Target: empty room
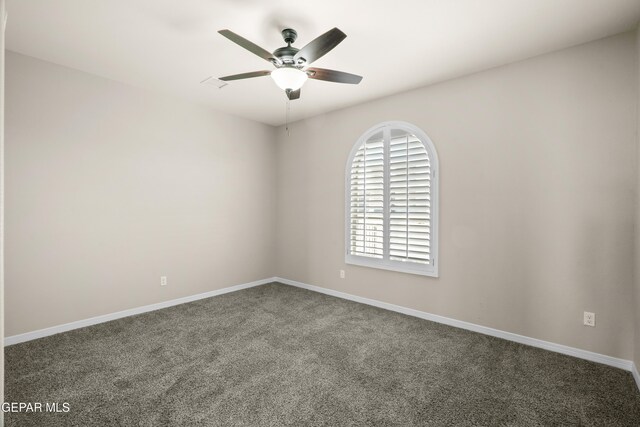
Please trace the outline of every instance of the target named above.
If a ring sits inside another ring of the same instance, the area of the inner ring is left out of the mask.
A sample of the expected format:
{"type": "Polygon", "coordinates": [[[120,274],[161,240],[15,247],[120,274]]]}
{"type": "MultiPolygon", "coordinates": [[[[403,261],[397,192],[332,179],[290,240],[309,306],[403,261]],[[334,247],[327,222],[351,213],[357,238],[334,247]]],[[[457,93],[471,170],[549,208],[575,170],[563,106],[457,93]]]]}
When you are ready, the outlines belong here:
{"type": "Polygon", "coordinates": [[[0,222],[0,426],[640,426],[640,0],[367,0],[312,2],[285,0],[0,0],[0,222]]]}

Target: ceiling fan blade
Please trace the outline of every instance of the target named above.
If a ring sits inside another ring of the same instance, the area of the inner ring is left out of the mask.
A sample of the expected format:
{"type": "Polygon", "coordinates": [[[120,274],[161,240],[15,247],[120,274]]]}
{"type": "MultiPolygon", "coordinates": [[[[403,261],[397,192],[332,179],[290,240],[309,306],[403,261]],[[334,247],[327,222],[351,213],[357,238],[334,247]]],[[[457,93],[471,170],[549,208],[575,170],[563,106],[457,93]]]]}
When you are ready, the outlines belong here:
{"type": "Polygon", "coordinates": [[[293,91],[289,89],[285,91],[289,100],[295,100],[300,98],[301,91],[300,90],[300,89],[293,91]]]}
{"type": "Polygon", "coordinates": [[[273,62],[280,63],[280,60],[272,55],[273,54],[259,46],[248,40],[229,30],[226,29],[218,31],[219,33],[233,42],[246,49],[258,56],[270,62],[275,63],[273,62]]]}
{"type": "Polygon", "coordinates": [[[359,84],[363,77],[356,75],[344,72],[334,70],[311,67],[306,70],[308,75],[312,79],[321,80],[340,83],[353,84],[359,84]]]}
{"type": "Polygon", "coordinates": [[[237,80],[244,79],[258,77],[270,75],[272,71],[254,71],[256,72],[251,72],[233,75],[218,78],[220,79],[218,80],[227,81],[237,80]]]}
{"type": "Polygon", "coordinates": [[[295,62],[299,64],[299,60],[304,60],[308,65],[323,56],[339,44],[339,43],[346,38],[346,34],[337,28],[333,28],[315,39],[298,51],[294,57],[295,62]]]}

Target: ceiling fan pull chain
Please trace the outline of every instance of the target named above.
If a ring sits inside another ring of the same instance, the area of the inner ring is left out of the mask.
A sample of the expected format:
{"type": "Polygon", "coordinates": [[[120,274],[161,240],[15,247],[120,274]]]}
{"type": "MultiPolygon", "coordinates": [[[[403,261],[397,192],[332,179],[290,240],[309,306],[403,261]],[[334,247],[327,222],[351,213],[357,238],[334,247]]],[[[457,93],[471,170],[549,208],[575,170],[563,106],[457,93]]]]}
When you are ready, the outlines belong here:
{"type": "Polygon", "coordinates": [[[285,123],[285,129],[287,133],[287,136],[290,136],[289,124],[290,108],[290,100],[287,99],[286,104],[285,123]]]}

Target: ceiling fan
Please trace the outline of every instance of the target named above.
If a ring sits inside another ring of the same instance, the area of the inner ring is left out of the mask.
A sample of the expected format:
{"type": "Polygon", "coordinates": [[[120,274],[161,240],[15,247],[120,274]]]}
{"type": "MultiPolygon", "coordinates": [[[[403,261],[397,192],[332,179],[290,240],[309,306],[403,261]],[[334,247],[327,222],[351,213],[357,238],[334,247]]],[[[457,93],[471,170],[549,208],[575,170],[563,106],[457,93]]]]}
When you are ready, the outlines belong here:
{"type": "Polygon", "coordinates": [[[291,46],[297,38],[297,32],[292,29],[284,29],[281,33],[287,45],[277,49],[271,53],[248,40],[227,29],[217,31],[222,35],[242,47],[273,64],[277,68],[272,71],[256,71],[222,77],[218,80],[226,81],[237,80],[271,75],[277,86],[284,90],[289,100],[294,100],[300,98],[300,89],[308,78],[340,83],[357,84],[362,80],[362,76],[339,71],[312,67],[307,67],[313,62],[326,54],[339,44],[347,36],[337,28],[333,28],[315,39],[300,49],[291,46]]]}

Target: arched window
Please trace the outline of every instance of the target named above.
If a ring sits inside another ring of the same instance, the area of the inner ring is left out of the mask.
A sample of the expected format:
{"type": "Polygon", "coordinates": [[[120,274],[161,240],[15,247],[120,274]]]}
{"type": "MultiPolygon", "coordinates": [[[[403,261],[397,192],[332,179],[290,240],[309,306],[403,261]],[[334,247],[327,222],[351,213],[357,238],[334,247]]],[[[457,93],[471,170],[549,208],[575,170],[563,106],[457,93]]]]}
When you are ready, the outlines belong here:
{"type": "Polygon", "coordinates": [[[438,160],[434,145],[424,132],[409,123],[399,122],[386,122],[375,126],[362,135],[351,151],[346,168],[346,263],[410,273],[438,277],[437,253],[438,244],[438,160]]]}

